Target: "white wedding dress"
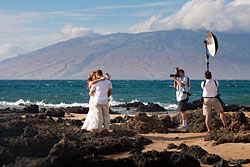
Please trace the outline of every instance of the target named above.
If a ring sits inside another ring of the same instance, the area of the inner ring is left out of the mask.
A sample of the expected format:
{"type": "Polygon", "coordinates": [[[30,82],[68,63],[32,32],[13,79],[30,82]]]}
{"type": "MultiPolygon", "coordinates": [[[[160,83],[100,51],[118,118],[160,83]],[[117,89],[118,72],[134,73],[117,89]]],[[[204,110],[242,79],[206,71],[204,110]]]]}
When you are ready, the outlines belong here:
{"type": "Polygon", "coordinates": [[[94,109],[93,110],[94,105],[93,107],[94,103],[94,97],[92,96],[90,96],[89,105],[89,110],[87,116],[81,129],[84,129],[88,131],[95,130],[99,129],[98,128],[99,122],[98,116],[94,109]]]}

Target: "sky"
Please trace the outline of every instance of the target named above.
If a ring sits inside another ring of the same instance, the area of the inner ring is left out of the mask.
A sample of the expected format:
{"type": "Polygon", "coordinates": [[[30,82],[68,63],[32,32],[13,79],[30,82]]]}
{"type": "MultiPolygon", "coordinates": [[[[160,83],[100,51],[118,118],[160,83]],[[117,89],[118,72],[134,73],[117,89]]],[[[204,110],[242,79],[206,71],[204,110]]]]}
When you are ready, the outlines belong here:
{"type": "Polygon", "coordinates": [[[0,61],[36,50],[50,45],[55,43],[77,37],[82,37],[95,34],[128,33],[136,33],[163,30],[172,30],[176,29],[191,30],[204,30],[223,32],[246,33],[250,33],[250,0],[157,0],[67,0],[0,0],[0,61]]]}

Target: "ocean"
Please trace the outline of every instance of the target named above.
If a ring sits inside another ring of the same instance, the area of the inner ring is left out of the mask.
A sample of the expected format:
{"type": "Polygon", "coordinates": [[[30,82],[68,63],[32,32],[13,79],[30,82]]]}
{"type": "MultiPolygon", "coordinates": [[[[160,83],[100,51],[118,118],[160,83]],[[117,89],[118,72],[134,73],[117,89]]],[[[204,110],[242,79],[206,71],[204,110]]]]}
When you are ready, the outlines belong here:
{"type": "MultiPolygon", "coordinates": [[[[27,104],[36,104],[42,107],[60,107],[83,106],[87,106],[89,97],[86,87],[86,80],[0,80],[0,108],[17,108],[27,104]]],[[[177,104],[175,94],[175,90],[173,87],[173,80],[111,80],[113,85],[113,94],[111,98],[111,105],[121,104],[124,103],[138,101],[145,103],[149,103],[150,102],[158,104],[169,110],[176,110],[177,104]]],[[[227,104],[233,104],[250,105],[250,80],[219,80],[219,90],[222,100],[227,104]]],[[[200,86],[201,80],[191,80],[191,85],[190,92],[191,94],[189,102],[200,98],[202,91],[200,86]]]]}

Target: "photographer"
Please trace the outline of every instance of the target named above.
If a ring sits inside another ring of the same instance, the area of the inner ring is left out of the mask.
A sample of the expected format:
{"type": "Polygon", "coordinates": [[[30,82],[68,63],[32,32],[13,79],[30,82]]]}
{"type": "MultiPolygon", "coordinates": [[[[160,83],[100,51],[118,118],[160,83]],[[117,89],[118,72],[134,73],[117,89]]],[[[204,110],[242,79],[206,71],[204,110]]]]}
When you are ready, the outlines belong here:
{"type": "Polygon", "coordinates": [[[203,95],[202,93],[203,99],[203,115],[207,116],[206,117],[205,121],[207,128],[208,133],[211,132],[211,113],[212,107],[216,112],[220,113],[220,118],[225,128],[227,126],[225,116],[223,112],[223,108],[220,101],[219,102],[218,92],[218,88],[219,84],[218,81],[212,79],[212,75],[210,71],[206,71],[205,74],[206,81],[201,82],[201,87],[203,90],[203,95]]]}
{"type": "Polygon", "coordinates": [[[187,108],[188,96],[190,95],[189,92],[190,83],[189,79],[185,74],[183,69],[179,69],[179,71],[177,67],[177,71],[175,75],[171,75],[169,76],[173,76],[174,82],[174,87],[176,90],[176,98],[178,102],[178,106],[177,110],[180,111],[182,119],[182,124],[176,129],[185,129],[187,126],[187,122],[186,118],[185,111],[187,108]]]}

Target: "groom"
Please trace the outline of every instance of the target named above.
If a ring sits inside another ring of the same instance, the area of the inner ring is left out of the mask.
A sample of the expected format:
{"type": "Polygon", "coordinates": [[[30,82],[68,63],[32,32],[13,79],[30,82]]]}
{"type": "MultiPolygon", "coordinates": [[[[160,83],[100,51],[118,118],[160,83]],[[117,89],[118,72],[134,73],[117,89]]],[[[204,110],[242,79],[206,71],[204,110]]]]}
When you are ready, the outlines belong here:
{"type": "MultiPolygon", "coordinates": [[[[105,79],[107,80],[103,80],[92,85],[89,94],[90,96],[94,96],[94,104],[93,108],[98,117],[99,123],[98,127],[98,131],[100,131],[102,130],[102,126],[104,123],[104,128],[108,130],[110,129],[110,118],[109,111],[108,98],[112,93],[112,84],[109,80],[105,79]]],[[[97,69],[96,74],[97,79],[102,77],[103,75],[102,70],[98,70],[97,69]]]]}

